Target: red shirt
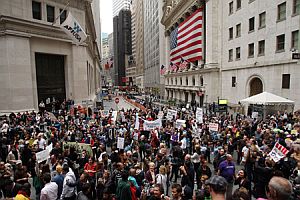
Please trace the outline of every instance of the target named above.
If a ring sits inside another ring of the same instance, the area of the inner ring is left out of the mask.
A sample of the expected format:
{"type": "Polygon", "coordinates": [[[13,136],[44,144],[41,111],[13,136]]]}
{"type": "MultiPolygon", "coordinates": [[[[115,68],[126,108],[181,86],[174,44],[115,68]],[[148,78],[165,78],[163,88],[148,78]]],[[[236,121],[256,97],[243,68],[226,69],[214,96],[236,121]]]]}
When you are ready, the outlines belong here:
{"type": "MultiPolygon", "coordinates": [[[[84,167],[84,170],[88,170],[97,171],[95,169],[96,167],[96,163],[94,163],[91,165],[88,163],[86,163],[84,167]]],[[[94,174],[96,173],[92,172],[87,173],[89,174],[89,176],[93,177],[96,175],[94,174]]]]}

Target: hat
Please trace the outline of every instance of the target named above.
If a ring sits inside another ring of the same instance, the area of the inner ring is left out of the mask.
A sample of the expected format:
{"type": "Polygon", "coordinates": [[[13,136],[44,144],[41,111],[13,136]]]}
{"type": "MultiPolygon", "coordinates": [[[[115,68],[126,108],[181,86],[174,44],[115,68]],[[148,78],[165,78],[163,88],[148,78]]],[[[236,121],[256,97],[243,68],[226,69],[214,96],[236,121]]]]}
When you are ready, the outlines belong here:
{"type": "Polygon", "coordinates": [[[21,160],[17,160],[16,163],[16,165],[21,164],[22,164],[22,161],[21,160]]]}
{"type": "Polygon", "coordinates": [[[225,178],[221,176],[215,175],[213,176],[205,182],[205,184],[210,185],[215,185],[221,187],[227,187],[227,182],[225,178]]]}

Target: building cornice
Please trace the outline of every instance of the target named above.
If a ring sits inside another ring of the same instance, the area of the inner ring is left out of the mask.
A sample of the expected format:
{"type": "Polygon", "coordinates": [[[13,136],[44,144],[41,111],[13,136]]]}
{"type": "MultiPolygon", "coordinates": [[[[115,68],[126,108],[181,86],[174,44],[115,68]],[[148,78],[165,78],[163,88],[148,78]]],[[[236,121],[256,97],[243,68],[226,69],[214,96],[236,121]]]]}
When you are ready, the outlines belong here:
{"type": "MultiPolygon", "coordinates": [[[[0,34],[3,35],[8,35],[6,34],[13,35],[27,37],[40,37],[44,38],[46,37],[50,39],[57,40],[61,40],[72,43],[72,41],[61,29],[58,25],[52,25],[51,23],[47,23],[39,20],[29,20],[7,16],[1,15],[0,18],[0,34]]],[[[84,43],[81,45],[85,45],[84,43]]]]}
{"type": "Polygon", "coordinates": [[[217,67],[215,68],[201,68],[193,70],[186,71],[184,72],[172,73],[164,75],[166,77],[164,78],[169,78],[183,76],[193,75],[197,74],[201,74],[215,72],[219,72],[220,70],[221,69],[217,67]]]}

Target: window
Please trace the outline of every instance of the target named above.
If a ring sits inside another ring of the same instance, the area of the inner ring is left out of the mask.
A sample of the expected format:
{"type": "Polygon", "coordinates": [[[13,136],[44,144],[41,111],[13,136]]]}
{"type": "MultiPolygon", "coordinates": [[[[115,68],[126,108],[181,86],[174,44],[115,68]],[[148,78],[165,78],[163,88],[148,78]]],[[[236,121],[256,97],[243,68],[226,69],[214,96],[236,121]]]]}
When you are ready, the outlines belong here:
{"type": "Polygon", "coordinates": [[[180,85],[182,85],[182,78],[180,78],[180,85]]]}
{"type": "Polygon", "coordinates": [[[254,43],[250,43],[252,44],[248,44],[248,57],[254,57],[254,43]]]}
{"type": "Polygon", "coordinates": [[[283,74],[282,77],[282,89],[289,89],[290,87],[290,74],[283,74]]]}
{"type": "Polygon", "coordinates": [[[229,15],[232,14],[233,14],[233,1],[229,3],[229,15]]]}
{"type": "Polygon", "coordinates": [[[277,21],[281,21],[286,19],[286,4],[285,2],[283,3],[279,5],[278,4],[277,15],[277,21]]]}
{"type": "Polygon", "coordinates": [[[292,32],[291,44],[291,48],[296,49],[299,51],[300,50],[298,45],[299,37],[299,30],[295,31],[292,32]]]}
{"type": "Polygon", "coordinates": [[[67,11],[65,9],[63,12],[63,9],[60,9],[60,14],[61,12],[60,19],[60,24],[62,24],[66,19],[67,15],[67,11]]]}
{"type": "Polygon", "coordinates": [[[266,12],[262,12],[264,13],[259,14],[259,28],[262,28],[266,26],[266,12]]]}
{"type": "Polygon", "coordinates": [[[253,17],[249,19],[249,32],[254,31],[255,23],[255,18],[253,17]]]}
{"type": "Polygon", "coordinates": [[[186,77],[186,84],[188,87],[188,77],[186,77]]]}
{"type": "Polygon", "coordinates": [[[228,57],[229,61],[229,62],[233,61],[233,49],[230,49],[229,52],[229,59],[228,57]]]}
{"type": "Polygon", "coordinates": [[[232,77],[232,87],[236,87],[236,77],[232,77]]]}
{"type": "Polygon", "coordinates": [[[240,47],[237,47],[236,50],[236,60],[239,60],[240,58],[240,47]]]}
{"type": "Polygon", "coordinates": [[[194,87],[196,84],[195,77],[193,75],[192,79],[192,83],[194,87]]]}
{"type": "Polygon", "coordinates": [[[41,19],[41,4],[40,2],[32,1],[32,14],[34,19],[42,20],[41,19]]]}
{"type": "Polygon", "coordinates": [[[283,34],[278,36],[277,35],[276,47],[276,51],[284,51],[285,47],[285,35],[283,34]]]}
{"type": "Polygon", "coordinates": [[[177,78],[175,78],[175,85],[177,85],[177,78]]]}
{"type": "Polygon", "coordinates": [[[55,16],[55,8],[53,6],[47,5],[47,22],[54,22],[55,16]]]}
{"type": "Polygon", "coordinates": [[[241,35],[241,24],[237,24],[236,27],[236,37],[240,37],[241,35]]]}
{"type": "Polygon", "coordinates": [[[233,27],[229,28],[229,40],[232,40],[233,38],[233,27]]]}
{"type": "Polygon", "coordinates": [[[300,14],[300,0],[293,0],[293,15],[297,15],[300,14]]]}
{"type": "Polygon", "coordinates": [[[241,0],[237,0],[236,2],[237,6],[236,4],[237,10],[241,8],[241,0]]]}
{"type": "Polygon", "coordinates": [[[259,45],[258,50],[258,55],[261,56],[265,54],[265,40],[261,40],[260,42],[259,40],[258,47],[259,45]]]}

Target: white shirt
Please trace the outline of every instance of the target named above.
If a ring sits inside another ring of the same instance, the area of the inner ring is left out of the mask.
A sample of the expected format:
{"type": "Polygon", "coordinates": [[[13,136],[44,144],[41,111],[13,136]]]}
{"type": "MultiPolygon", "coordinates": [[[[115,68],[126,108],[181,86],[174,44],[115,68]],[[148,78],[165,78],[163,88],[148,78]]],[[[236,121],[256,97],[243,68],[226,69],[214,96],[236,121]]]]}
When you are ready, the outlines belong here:
{"type": "Polygon", "coordinates": [[[49,182],[51,183],[47,183],[41,191],[41,193],[40,200],[56,200],[57,198],[58,189],[58,185],[54,182],[49,182]]]}
{"type": "Polygon", "coordinates": [[[37,141],[38,143],[38,148],[41,149],[45,149],[46,141],[44,138],[40,138],[42,139],[37,141]]]}
{"type": "Polygon", "coordinates": [[[246,160],[249,149],[247,146],[244,146],[242,150],[243,156],[242,161],[245,162],[246,160]]]}

